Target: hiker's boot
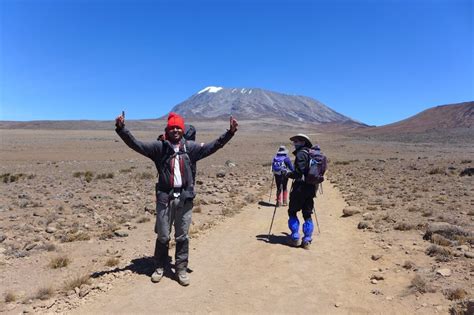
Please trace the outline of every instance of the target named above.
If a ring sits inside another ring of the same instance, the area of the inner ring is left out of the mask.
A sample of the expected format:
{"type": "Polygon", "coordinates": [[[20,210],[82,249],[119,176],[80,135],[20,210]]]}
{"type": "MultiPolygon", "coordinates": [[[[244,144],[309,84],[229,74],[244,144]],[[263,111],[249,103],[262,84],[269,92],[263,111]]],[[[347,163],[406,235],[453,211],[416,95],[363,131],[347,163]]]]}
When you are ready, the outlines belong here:
{"type": "Polygon", "coordinates": [[[304,236],[302,242],[302,247],[305,249],[309,249],[312,239],[312,234],[314,230],[314,225],[312,221],[312,219],[306,219],[303,225],[303,230],[304,236]]]}
{"type": "Polygon", "coordinates": [[[155,283],[161,282],[159,281],[163,278],[164,272],[164,268],[160,267],[158,269],[157,267],[151,277],[151,281],[155,283]]]}
{"type": "Polygon", "coordinates": [[[288,226],[290,230],[291,233],[289,243],[290,246],[295,246],[295,247],[299,245],[299,241],[300,237],[299,232],[299,221],[297,217],[295,216],[290,216],[288,222],[288,226]]]}
{"type": "Polygon", "coordinates": [[[183,286],[187,286],[190,284],[190,280],[189,275],[186,270],[178,270],[177,273],[177,279],[179,284],[183,286]]]}
{"type": "Polygon", "coordinates": [[[287,199],[288,195],[287,191],[284,191],[283,194],[283,206],[287,206],[287,199]]]}

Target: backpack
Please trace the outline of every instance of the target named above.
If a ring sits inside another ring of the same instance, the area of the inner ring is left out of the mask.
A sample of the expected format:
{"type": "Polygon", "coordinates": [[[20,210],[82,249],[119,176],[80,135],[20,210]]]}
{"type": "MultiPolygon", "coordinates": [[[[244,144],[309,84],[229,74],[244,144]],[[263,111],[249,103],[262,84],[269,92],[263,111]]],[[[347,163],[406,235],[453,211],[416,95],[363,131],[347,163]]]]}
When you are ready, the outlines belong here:
{"type": "Polygon", "coordinates": [[[305,176],[305,182],[309,184],[316,185],[324,181],[324,175],[326,171],[327,165],[327,158],[318,150],[312,148],[307,151],[309,155],[309,163],[308,172],[305,176]]]}
{"type": "Polygon", "coordinates": [[[187,140],[194,141],[195,141],[196,137],[196,130],[194,126],[192,125],[185,125],[185,131],[183,135],[183,138],[187,140]]]}
{"type": "Polygon", "coordinates": [[[273,174],[277,175],[281,175],[282,173],[283,172],[287,170],[287,168],[285,162],[284,162],[287,156],[285,155],[279,155],[277,154],[273,159],[272,166],[272,170],[273,174]]]}

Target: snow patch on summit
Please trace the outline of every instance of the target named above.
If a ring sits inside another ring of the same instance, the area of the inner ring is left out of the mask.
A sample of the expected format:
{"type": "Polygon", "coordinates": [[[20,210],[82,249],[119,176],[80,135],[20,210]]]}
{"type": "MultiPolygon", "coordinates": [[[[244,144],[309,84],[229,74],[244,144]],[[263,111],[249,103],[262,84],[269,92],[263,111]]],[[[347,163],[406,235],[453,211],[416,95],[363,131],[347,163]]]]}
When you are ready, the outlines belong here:
{"type": "Polygon", "coordinates": [[[197,94],[200,94],[205,92],[212,93],[216,93],[224,88],[220,87],[210,86],[208,87],[207,87],[198,92],[197,94]]]}

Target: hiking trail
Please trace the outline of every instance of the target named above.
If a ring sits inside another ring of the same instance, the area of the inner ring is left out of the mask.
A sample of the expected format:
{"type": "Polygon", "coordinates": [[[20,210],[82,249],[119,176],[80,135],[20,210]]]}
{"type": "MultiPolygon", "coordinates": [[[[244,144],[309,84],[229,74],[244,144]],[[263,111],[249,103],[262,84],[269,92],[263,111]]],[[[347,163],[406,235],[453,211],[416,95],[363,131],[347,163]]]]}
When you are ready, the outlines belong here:
{"type": "MultiPolygon", "coordinates": [[[[327,181],[324,185],[324,195],[318,194],[315,204],[321,230],[319,235],[316,223],[313,243],[310,250],[287,246],[287,207],[278,207],[272,231],[271,243],[266,241],[274,206],[249,205],[240,213],[220,223],[207,233],[197,239],[192,239],[190,245],[190,286],[182,287],[173,279],[173,275],[168,272],[159,284],[152,283],[147,275],[134,273],[129,279],[118,279],[111,290],[101,294],[71,312],[75,314],[91,314],[106,313],[121,314],[146,313],[251,313],[372,314],[406,314],[415,312],[413,303],[395,296],[388,298],[391,285],[401,287],[403,281],[394,277],[378,286],[370,283],[370,276],[379,265],[369,257],[381,248],[370,242],[368,234],[359,232],[354,218],[341,218],[342,210],[346,205],[339,191],[327,181]],[[370,292],[380,287],[385,295],[377,295],[370,292]]],[[[151,253],[154,243],[149,243],[151,253]]]]}

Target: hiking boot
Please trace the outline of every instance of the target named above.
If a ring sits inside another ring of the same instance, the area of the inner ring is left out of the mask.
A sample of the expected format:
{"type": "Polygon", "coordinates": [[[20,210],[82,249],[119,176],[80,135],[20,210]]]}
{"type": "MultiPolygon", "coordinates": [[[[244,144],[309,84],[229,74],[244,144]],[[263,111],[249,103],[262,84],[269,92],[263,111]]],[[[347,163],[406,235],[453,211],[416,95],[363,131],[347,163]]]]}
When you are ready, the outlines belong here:
{"type": "Polygon", "coordinates": [[[151,281],[155,283],[159,283],[162,278],[164,274],[164,268],[156,268],[156,269],[152,275],[151,277],[151,281]]]}
{"type": "Polygon", "coordinates": [[[303,249],[309,250],[311,245],[311,242],[303,242],[301,246],[303,249]]]}
{"type": "Polygon", "coordinates": [[[288,205],[286,200],[283,200],[283,204],[281,205],[286,206],[288,205]]]}
{"type": "Polygon", "coordinates": [[[276,201],[276,207],[280,207],[280,201],[276,201]]]}
{"type": "Polygon", "coordinates": [[[183,286],[188,286],[190,283],[190,279],[188,273],[187,274],[186,270],[181,270],[177,272],[178,283],[183,286]]]}

